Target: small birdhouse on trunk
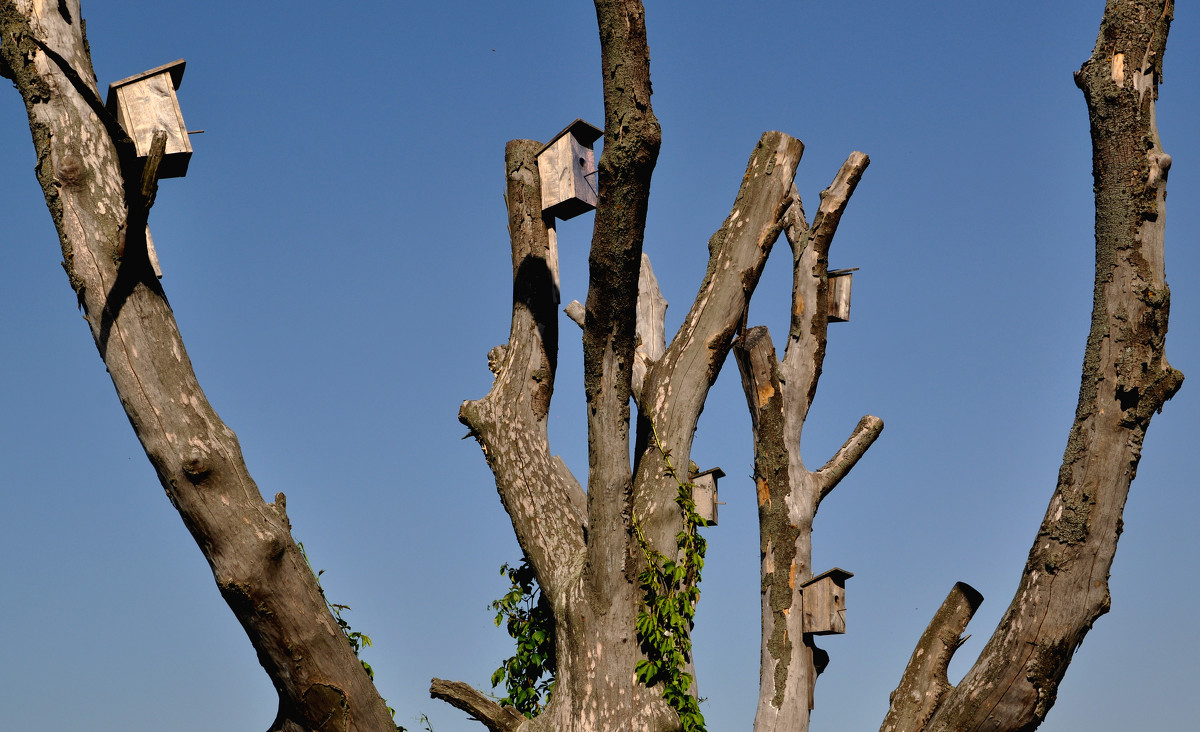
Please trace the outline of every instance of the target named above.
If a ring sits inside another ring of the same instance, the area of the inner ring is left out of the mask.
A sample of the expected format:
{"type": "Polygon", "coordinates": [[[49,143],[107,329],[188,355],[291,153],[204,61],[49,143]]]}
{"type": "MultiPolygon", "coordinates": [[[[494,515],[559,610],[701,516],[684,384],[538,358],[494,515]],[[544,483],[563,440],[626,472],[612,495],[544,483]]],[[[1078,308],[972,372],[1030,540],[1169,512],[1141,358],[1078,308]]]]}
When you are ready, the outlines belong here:
{"type": "Polygon", "coordinates": [[[803,632],[816,635],[837,634],[845,634],[845,581],[854,574],[836,567],[815,577],[801,585],[804,608],[803,632]]]}
{"type": "Polygon", "coordinates": [[[850,269],[833,270],[827,271],[828,293],[828,322],[848,322],[850,317],[850,308],[852,273],[860,268],[848,268],[850,269]]]}
{"type": "Polygon", "coordinates": [[[176,94],[184,71],[185,61],[181,59],[110,84],[106,106],[133,141],[139,158],[148,157],[154,132],[161,130],[167,134],[165,153],[158,169],[158,178],[186,176],[192,150],[176,94]]]}
{"type": "Polygon", "coordinates": [[[717,525],[717,508],[718,504],[717,481],[725,475],[719,467],[692,475],[690,481],[693,485],[692,494],[696,509],[696,513],[711,526],[717,525]]]}
{"type": "Polygon", "coordinates": [[[595,208],[597,201],[597,177],[594,153],[592,146],[596,140],[603,136],[603,131],[580,119],[576,119],[557,135],[538,152],[537,161],[540,181],[543,212],[563,220],[567,220],[595,208]]]}

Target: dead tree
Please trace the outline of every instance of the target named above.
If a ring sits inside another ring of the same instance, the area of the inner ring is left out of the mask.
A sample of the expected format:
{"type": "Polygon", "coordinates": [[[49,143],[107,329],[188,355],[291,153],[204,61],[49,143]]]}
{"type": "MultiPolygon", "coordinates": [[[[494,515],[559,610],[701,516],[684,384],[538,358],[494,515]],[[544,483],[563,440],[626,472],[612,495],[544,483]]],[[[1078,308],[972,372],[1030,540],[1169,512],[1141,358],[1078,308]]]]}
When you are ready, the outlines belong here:
{"type": "Polygon", "coordinates": [[[1057,690],[1074,653],[1097,618],[1109,610],[1108,576],[1121,529],[1122,513],[1150,419],[1180,387],[1184,376],[1168,364],[1164,350],[1170,299],[1164,271],[1164,208],[1170,156],[1162,151],[1154,113],[1174,1],[1108,0],[1093,54],[1074,76],[1086,99],[1091,129],[1096,210],[1096,268],[1092,321],[1084,356],[1078,405],[1053,496],[1031,549],[1014,598],[974,665],[956,688],[948,684],[946,669],[960,636],[981,598],[967,586],[957,584],[923,635],[895,692],[881,731],[1028,730],[1037,728],[1056,699],[1057,690]]]}
{"type": "MultiPolygon", "coordinates": [[[[656,555],[686,563],[677,539],[687,532],[687,509],[674,505],[676,465],[686,463],[700,408],[737,331],[772,241],[784,231],[793,251],[792,319],[782,360],[764,327],[745,330],[734,346],[754,427],[762,560],[762,660],[756,730],[807,730],[814,682],[828,658],[813,642],[813,597],[805,608],[805,581],[812,579],[810,532],[816,509],[881,432],[882,421],[865,416],[842,447],[820,470],[807,471],[799,454],[801,431],[816,389],[826,346],[830,291],[827,257],[833,233],[868,161],[860,152],[850,156],[826,192],[810,226],[791,180],[800,145],[778,133],[766,133],[754,153],[732,212],[709,244],[709,269],[688,315],[669,347],[662,342],[652,275],[644,274],[639,302],[638,277],[645,198],[660,135],[649,104],[643,12],[639,4],[597,1],[605,76],[606,127],[586,311],[572,315],[584,328],[590,457],[586,494],[549,450],[545,432],[557,349],[554,222],[541,217],[532,142],[510,142],[506,159],[514,274],[514,312],[510,341],[491,353],[497,379],[486,399],[464,404],[460,415],[483,448],[519,540],[554,608],[558,648],[556,692],[544,715],[528,721],[463,686],[435,680],[432,693],[476,715],[492,729],[677,729],[680,725],[630,670],[653,653],[640,638],[638,575],[656,555]],[[628,464],[631,396],[638,406],[633,465],[628,464]]],[[[1109,2],[1095,54],[1077,77],[1092,116],[1097,194],[1097,290],[1079,407],[1057,488],[1013,604],[976,665],[956,690],[945,673],[965,625],[983,598],[965,583],[956,585],[923,637],[892,702],[884,730],[1034,729],[1044,717],[1074,650],[1108,602],[1106,581],[1119,530],[1120,514],[1150,417],[1179,388],[1182,378],[1162,357],[1169,297],[1162,269],[1162,207],[1169,159],[1159,147],[1152,116],[1172,3],[1109,2]]]]}
{"type": "Polygon", "coordinates": [[[282,492],[267,504],[246,469],[235,434],[220,420],[198,384],[171,309],[148,257],[146,221],[155,191],[155,154],[140,159],[128,137],[100,100],[78,0],[47,3],[31,0],[1,0],[0,5],[0,74],[13,81],[25,102],[37,158],[37,175],[60,239],[64,267],[124,409],[167,494],[209,562],[221,593],[242,625],[279,694],[279,712],[270,730],[297,732],[301,730],[395,730],[390,713],[327,606],[319,584],[292,537],[282,492]]]}
{"type": "MultiPolygon", "coordinates": [[[[470,712],[491,730],[691,730],[690,630],[702,553],[688,471],[691,442],[709,388],[734,348],[752,416],[762,541],[762,671],[756,730],[806,730],[816,676],[827,659],[812,641],[815,598],[804,596],[812,573],[810,531],[818,506],[878,436],[883,423],[867,416],[820,470],[807,471],[798,453],[802,428],[817,385],[826,345],[830,292],[827,254],[840,218],[868,160],[854,152],[838,173],[809,224],[792,181],[804,146],[784,133],[766,132],[753,150],[733,208],[710,242],[708,270],[676,336],[665,342],[662,304],[642,248],[650,183],[662,134],[652,109],[644,10],[639,0],[595,0],[601,41],[605,120],[587,303],[571,312],[583,330],[589,454],[586,490],[549,448],[546,429],[557,363],[557,252],[553,221],[542,213],[535,141],[509,142],[505,166],[514,291],[510,339],[488,355],[496,380],[485,398],[463,404],[459,415],[483,448],[520,545],[554,614],[557,687],[547,710],[532,720],[460,683],[434,680],[430,693],[470,712]],[[781,360],[764,328],[744,329],[746,310],[768,255],[782,232],[793,252],[792,320],[781,360]]],[[[60,237],[65,269],[125,410],[170,499],[209,561],[220,590],[248,634],[280,695],[274,730],[391,730],[394,723],[331,614],[318,584],[291,536],[282,494],[266,504],[247,472],[234,434],[219,419],[198,385],[149,255],[147,225],[162,141],[143,159],[100,100],[77,1],[0,0],[0,73],[14,82],[26,103],[43,192],[60,237]]],[[[1108,604],[1107,579],[1124,503],[1148,422],[1183,381],[1162,356],[1169,300],[1163,269],[1163,205],[1170,160],[1158,143],[1153,112],[1173,3],[1109,0],[1094,55],[1077,75],[1091,114],[1097,199],[1097,266],[1094,316],[1085,356],[1079,407],[1056,490],[1011,607],[974,667],[956,689],[946,678],[947,663],[981,597],[958,584],[924,635],[893,699],[884,730],[1034,729],[1044,717],[1076,646],[1108,604]]]]}
{"type": "MultiPolygon", "coordinates": [[[[647,639],[649,592],[664,601],[662,588],[648,586],[645,577],[662,566],[676,569],[682,579],[672,591],[693,608],[696,596],[687,469],[691,444],[703,403],[743,323],[747,307],[772,246],[785,228],[814,275],[823,260],[838,219],[867,161],[857,152],[848,162],[809,231],[792,182],[803,145],[779,131],[764,134],[753,152],[731,213],[710,240],[708,269],[683,324],[668,345],[663,336],[662,309],[641,249],[649,187],[661,134],[651,107],[644,13],[640,2],[597,0],[604,84],[605,123],[586,307],[572,311],[583,330],[589,449],[587,492],[548,448],[547,420],[557,361],[557,253],[553,220],[543,215],[535,155],[540,142],[512,141],[506,149],[507,198],[513,258],[513,315],[509,341],[488,355],[497,379],[485,399],[464,403],[459,416],[482,446],[520,545],[554,611],[557,657],[556,688],[546,711],[529,721],[462,685],[435,679],[431,693],[475,715],[491,729],[670,730],[695,724],[677,703],[665,704],[674,692],[665,677],[689,673],[690,616],[674,632],[669,659],[647,639]],[[637,404],[636,421],[630,414],[631,397],[637,404]]],[[[870,417],[828,467],[808,478],[822,496],[846,473],[883,426],[870,417]]],[[[797,279],[797,294],[819,309],[825,298],[823,268],[818,279],[797,279]]],[[[798,318],[794,328],[825,327],[824,313],[798,318]]],[[[793,683],[800,683],[807,717],[808,677],[797,671],[793,683]]],[[[813,353],[797,355],[800,370],[810,369],[813,353]]],[[[812,396],[797,382],[798,394],[812,396]]]]}

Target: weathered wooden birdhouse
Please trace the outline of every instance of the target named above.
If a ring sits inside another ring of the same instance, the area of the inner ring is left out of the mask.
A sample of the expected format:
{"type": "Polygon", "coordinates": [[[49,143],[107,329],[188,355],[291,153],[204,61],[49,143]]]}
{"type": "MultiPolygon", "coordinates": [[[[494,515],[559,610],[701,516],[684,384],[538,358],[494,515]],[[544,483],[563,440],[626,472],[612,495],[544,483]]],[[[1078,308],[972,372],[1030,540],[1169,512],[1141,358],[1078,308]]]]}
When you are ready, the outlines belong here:
{"type": "Polygon", "coordinates": [[[836,567],[813,578],[801,586],[803,595],[804,613],[803,632],[816,635],[837,634],[845,634],[845,581],[854,574],[836,567]]]}
{"type": "Polygon", "coordinates": [[[848,268],[850,269],[832,270],[827,272],[828,292],[828,322],[849,322],[850,311],[852,273],[860,268],[848,268]]]}
{"type": "Polygon", "coordinates": [[[580,119],[576,119],[557,135],[538,152],[537,161],[540,181],[543,212],[563,220],[567,220],[595,208],[597,201],[597,174],[592,144],[603,135],[603,131],[580,119]]]}
{"type": "Polygon", "coordinates": [[[158,168],[158,178],[181,177],[186,174],[192,150],[176,94],[184,71],[185,61],[181,59],[174,62],[110,84],[106,106],[133,140],[139,158],[148,156],[154,132],[161,129],[167,134],[165,154],[158,168]]]}
{"type": "Polygon", "coordinates": [[[718,504],[717,480],[725,476],[722,470],[718,467],[692,475],[690,481],[693,486],[692,492],[697,514],[706,521],[708,525],[713,526],[717,525],[717,508],[718,504]]]}

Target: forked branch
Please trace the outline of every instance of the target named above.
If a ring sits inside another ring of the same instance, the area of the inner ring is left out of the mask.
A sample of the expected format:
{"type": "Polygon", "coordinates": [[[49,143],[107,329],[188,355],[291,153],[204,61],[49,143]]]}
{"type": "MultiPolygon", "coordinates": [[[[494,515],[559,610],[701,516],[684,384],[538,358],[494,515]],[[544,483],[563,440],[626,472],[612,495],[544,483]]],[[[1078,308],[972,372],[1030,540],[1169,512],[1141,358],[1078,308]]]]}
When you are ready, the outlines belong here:
{"type": "Polygon", "coordinates": [[[812,226],[805,219],[799,195],[793,185],[788,192],[790,205],[783,221],[793,256],[793,303],[787,350],[781,363],[765,326],[747,329],[734,347],[754,428],[755,476],[759,508],[762,587],[762,657],[759,701],[755,721],[756,732],[807,731],[815,680],[828,656],[816,646],[805,622],[804,582],[814,576],[811,564],[811,528],[820,499],[827,495],[860,459],[882,430],[882,420],[865,416],[846,443],[819,472],[806,471],[799,451],[804,422],[815,393],[825,352],[828,318],[827,254],[844,209],[869,161],[865,155],[854,152],[844,164],[823,196],[812,226]]]}
{"type": "Polygon", "coordinates": [[[948,680],[947,671],[953,655],[966,639],[961,635],[983,600],[982,595],[969,585],[960,582],[955,585],[929,624],[918,643],[895,691],[891,694],[889,711],[881,728],[881,732],[920,732],[947,693],[953,688],[948,680]]]}
{"type": "Polygon", "coordinates": [[[1166,178],[1154,110],[1173,5],[1172,0],[1108,0],[1093,55],[1075,76],[1084,93],[1091,123],[1096,220],[1096,267],[1092,324],[1085,351],[1079,399],[1057,483],[1011,604],[971,670],[938,708],[925,729],[940,732],[967,729],[1027,730],[1038,726],[1054,703],[1059,685],[1076,650],[1095,621],[1109,609],[1108,575],[1121,531],[1122,513],[1150,419],[1179,388],[1184,377],[1166,361],[1164,345],[1171,297],[1165,281],[1163,228],[1166,178]]]}

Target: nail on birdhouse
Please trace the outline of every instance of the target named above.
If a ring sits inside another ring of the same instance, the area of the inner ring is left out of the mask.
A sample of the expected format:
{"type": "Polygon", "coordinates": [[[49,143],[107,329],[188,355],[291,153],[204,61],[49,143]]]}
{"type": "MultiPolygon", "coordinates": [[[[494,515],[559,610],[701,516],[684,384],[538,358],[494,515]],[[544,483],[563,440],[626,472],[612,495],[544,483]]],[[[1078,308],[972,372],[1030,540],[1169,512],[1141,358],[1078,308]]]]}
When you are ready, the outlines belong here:
{"type": "Polygon", "coordinates": [[[711,526],[717,526],[717,508],[718,504],[717,480],[725,476],[723,471],[718,467],[691,475],[689,480],[692,484],[692,495],[695,505],[696,513],[711,526]]]}
{"type": "Polygon", "coordinates": [[[836,567],[815,577],[801,585],[804,608],[803,632],[816,635],[839,634],[845,633],[845,581],[854,574],[836,567]]]}
{"type": "Polygon", "coordinates": [[[850,308],[852,273],[860,268],[851,268],[847,269],[833,270],[827,272],[828,292],[828,322],[848,322],[850,317],[850,308]]]}
{"type": "Polygon", "coordinates": [[[184,71],[185,61],[181,59],[110,84],[106,106],[133,141],[139,158],[148,157],[153,136],[157,130],[163,130],[167,136],[165,153],[158,169],[158,178],[186,176],[192,150],[176,94],[184,71]]]}
{"type": "Polygon", "coordinates": [[[576,119],[541,149],[536,156],[541,187],[542,209],[544,213],[565,220],[594,209],[597,202],[597,177],[593,143],[603,135],[603,131],[580,119],[576,119]]]}

